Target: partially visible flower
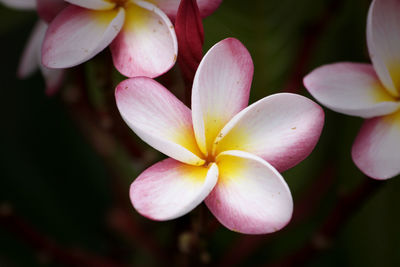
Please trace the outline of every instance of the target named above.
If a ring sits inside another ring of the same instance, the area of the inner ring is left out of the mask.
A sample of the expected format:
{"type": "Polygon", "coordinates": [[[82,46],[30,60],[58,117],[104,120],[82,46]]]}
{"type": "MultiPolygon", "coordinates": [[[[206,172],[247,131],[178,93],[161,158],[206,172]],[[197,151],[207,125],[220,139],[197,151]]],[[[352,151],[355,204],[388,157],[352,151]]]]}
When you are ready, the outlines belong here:
{"type": "MultiPolygon", "coordinates": [[[[111,50],[115,67],[124,75],[130,77],[141,76],[156,77],[168,71],[175,64],[178,48],[174,28],[169,18],[174,19],[179,5],[180,0],[153,0],[149,1],[135,0],[65,0],[73,4],[60,13],[50,25],[42,48],[43,54],[42,61],[45,66],[52,68],[66,68],[80,64],[90,59],[111,44],[111,50]]],[[[202,16],[208,15],[216,9],[222,0],[197,0],[202,16]]]]}
{"type": "Polygon", "coordinates": [[[1,3],[11,8],[26,10],[36,10],[41,19],[36,23],[23,52],[18,69],[17,74],[19,78],[24,79],[32,75],[36,71],[40,69],[45,80],[46,84],[46,93],[50,95],[54,94],[60,88],[64,74],[64,70],[58,69],[60,70],[48,69],[41,64],[41,47],[47,28],[46,22],[50,22],[65,6],[64,0],[0,0],[1,3]]]}
{"type": "Polygon", "coordinates": [[[374,0],[370,6],[367,23],[367,43],[372,64],[348,63],[339,63],[323,66],[315,70],[304,78],[304,85],[313,96],[322,104],[335,111],[349,115],[362,117],[367,119],[361,129],[353,145],[352,152],[353,161],[364,174],[376,179],[386,179],[394,177],[400,173],[400,47],[400,0],[374,0]]]}
{"type": "Polygon", "coordinates": [[[246,48],[236,39],[228,38],[218,43],[210,49],[201,62],[194,79],[192,95],[192,111],[161,85],[150,78],[140,77],[126,80],[119,84],[115,93],[118,108],[124,120],[137,135],[151,146],[170,157],[145,170],[132,184],[130,192],[131,201],[138,212],[147,217],[156,220],[167,220],[176,218],[189,212],[203,201],[222,224],[231,230],[251,234],[269,233],[279,230],[287,224],[292,216],[293,204],[290,191],[285,181],[279,173],[296,165],[309,155],[318,141],[323,126],[324,114],[321,108],[314,102],[302,96],[288,93],[271,95],[247,107],[253,72],[252,60],[246,48]]]}

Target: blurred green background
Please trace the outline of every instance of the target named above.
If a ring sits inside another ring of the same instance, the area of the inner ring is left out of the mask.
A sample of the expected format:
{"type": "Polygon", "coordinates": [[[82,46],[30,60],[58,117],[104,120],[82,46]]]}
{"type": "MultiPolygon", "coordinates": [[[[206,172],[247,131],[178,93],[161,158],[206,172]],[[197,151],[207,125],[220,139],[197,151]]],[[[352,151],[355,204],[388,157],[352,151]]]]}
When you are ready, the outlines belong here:
{"type": "MultiPolygon", "coordinates": [[[[111,223],[116,200],[114,176],[110,172],[110,163],[122,174],[121,190],[122,201],[126,201],[130,184],[141,171],[163,157],[146,145],[138,143],[145,151],[137,161],[128,158],[122,144],[106,155],[100,155],[82,132],[82,127],[75,123],[73,105],[66,105],[65,101],[74,89],[75,78],[71,73],[81,70],[85,77],[92,106],[102,114],[102,106],[113,93],[114,87],[98,81],[97,76],[110,56],[106,51],[82,67],[72,69],[61,92],[53,98],[44,95],[44,84],[40,72],[26,80],[18,80],[15,75],[23,47],[37,18],[35,12],[23,12],[0,7],[1,64],[0,116],[2,125],[0,133],[0,216],[12,211],[43,235],[51,239],[61,247],[85,251],[89,253],[115,259],[128,265],[143,266],[157,266],[161,264],[143,244],[143,238],[136,239],[115,230],[111,223]]],[[[366,16],[370,0],[341,0],[259,0],[247,1],[225,0],[216,12],[204,20],[205,34],[205,51],[217,42],[227,37],[236,37],[248,48],[254,60],[255,70],[250,102],[287,88],[289,80],[295,77],[291,85],[297,92],[309,96],[294,69],[308,48],[310,54],[305,60],[301,75],[320,65],[340,61],[369,62],[365,39],[366,16]]],[[[351,161],[351,146],[361,124],[361,119],[340,115],[326,109],[326,123],[320,141],[312,155],[299,165],[283,174],[293,193],[296,207],[313,183],[333,177],[333,182],[314,203],[315,209],[303,219],[278,233],[257,238],[246,238],[217,225],[215,231],[203,230],[199,252],[189,260],[199,265],[214,265],[263,266],[289,256],[315,237],[314,233],[330,212],[339,197],[350,191],[366,179],[351,161]],[[247,242],[254,244],[255,240],[259,242],[245,253],[247,242]],[[232,253],[232,246],[236,246],[239,252],[232,253]],[[334,167],[325,173],[326,166],[334,167]]],[[[332,240],[322,240],[322,250],[306,260],[306,266],[400,266],[400,179],[394,178],[386,182],[353,213],[332,240]]],[[[159,246],[169,254],[174,255],[174,265],[185,265],[185,261],[175,260],[186,251],[183,247],[186,228],[191,229],[190,218],[201,212],[210,222],[214,220],[208,211],[196,211],[180,219],[167,222],[153,222],[141,217],[128,205],[129,212],[141,227],[141,236],[153,235],[159,246]]],[[[61,266],[60,262],[30,245],[17,234],[0,224],[0,266],[61,266]]],[[[114,106],[108,105],[106,111],[112,114],[114,106]]],[[[176,67],[168,76],[177,77],[176,67]]],[[[114,84],[122,78],[114,75],[114,84]]],[[[135,141],[134,134],[128,137],[135,141]]],[[[122,120],[113,123],[123,124],[122,120]]],[[[91,123],[100,123],[94,119],[91,123]]]]}

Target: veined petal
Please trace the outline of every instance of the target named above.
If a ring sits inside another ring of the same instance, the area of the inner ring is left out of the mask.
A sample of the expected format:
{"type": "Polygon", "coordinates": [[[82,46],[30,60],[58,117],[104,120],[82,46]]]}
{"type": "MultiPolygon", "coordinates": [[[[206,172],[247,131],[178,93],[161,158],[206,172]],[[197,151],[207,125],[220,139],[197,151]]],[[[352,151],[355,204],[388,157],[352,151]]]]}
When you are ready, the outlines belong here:
{"type": "Polygon", "coordinates": [[[293,210],[293,203],[290,191],[286,183],[277,170],[264,160],[254,155],[240,151],[226,151],[218,156],[216,162],[218,166],[219,174],[218,183],[205,201],[210,210],[223,225],[231,230],[247,234],[263,234],[277,231],[284,227],[290,221],[293,210]]]}
{"type": "Polygon", "coordinates": [[[128,77],[146,76],[152,78],[156,77],[166,72],[175,64],[177,56],[178,49],[176,37],[173,25],[165,14],[158,8],[149,2],[141,1],[133,1],[126,9],[126,21],[121,32],[111,46],[112,55],[115,67],[124,75],[128,77]]]}
{"type": "Polygon", "coordinates": [[[249,93],[252,79],[254,66],[250,55],[246,48],[237,39],[229,38],[219,42],[210,49],[204,57],[201,62],[196,73],[193,84],[192,99],[192,105],[193,123],[196,139],[202,152],[205,154],[210,151],[214,140],[220,131],[230,119],[248,105],[249,93]]]}
{"type": "Polygon", "coordinates": [[[33,74],[38,68],[40,64],[40,50],[42,43],[44,37],[47,29],[47,24],[43,21],[39,20],[34,27],[27,43],[26,47],[25,47],[20,61],[17,74],[19,78],[23,79],[33,74]]]}
{"type": "Polygon", "coordinates": [[[391,115],[371,119],[366,121],[362,127],[354,143],[352,150],[352,156],[353,160],[360,170],[367,175],[375,179],[381,180],[388,179],[400,174],[400,111],[391,115]]]}
{"type": "MultiPolygon", "coordinates": [[[[179,7],[180,1],[181,0],[152,0],[152,3],[153,2],[158,6],[173,20],[175,19],[179,7]]],[[[223,0],[197,0],[197,4],[199,8],[200,13],[202,17],[205,17],[211,14],[218,8],[222,1],[223,0]]]]}
{"type": "Polygon", "coordinates": [[[240,150],[255,154],[265,160],[281,172],[294,166],[306,158],[312,151],[320,137],[324,122],[324,113],[321,107],[309,99],[299,95],[287,93],[282,93],[266,97],[251,105],[235,116],[221,131],[215,141],[213,151],[214,155],[229,150],[240,150]]]}
{"type": "Polygon", "coordinates": [[[37,11],[40,17],[48,23],[52,21],[56,16],[59,13],[67,6],[66,2],[63,0],[36,0],[37,4],[37,11]]]}
{"type": "Polygon", "coordinates": [[[400,1],[396,0],[374,0],[370,7],[367,24],[367,41],[371,59],[377,73],[387,90],[394,96],[400,96],[400,18],[399,14],[400,10],[400,1]]]}
{"type": "Polygon", "coordinates": [[[80,7],[86,8],[94,10],[109,10],[115,7],[115,3],[105,0],[65,0],[65,1],[80,7]]]}
{"type": "Polygon", "coordinates": [[[1,3],[8,7],[18,9],[23,9],[32,10],[36,8],[36,0],[0,0],[0,4],[1,3]]]}
{"type": "Polygon", "coordinates": [[[42,61],[45,66],[51,68],[66,68],[75,66],[90,59],[109,45],[119,32],[124,22],[125,13],[123,8],[106,11],[95,11],[71,5],[63,10],[52,22],[49,26],[42,48],[42,61]]]}
{"type": "Polygon", "coordinates": [[[389,94],[382,85],[371,64],[347,63],[335,63],[337,64],[326,65],[318,68],[304,78],[304,85],[313,96],[323,105],[337,112],[349,115],[367,118],[389,114],[399,108],[400,102],[396,102],[396,99],[389,94]]]}
{"type": "Polygon", "coordinates": [[[170,220],[181,216],[189,212],[202,202],[208,195],[214,187],[218,178],[218,168],[216,164],[212,164],[209,168],[187,165],[169,158],[154,165],[145,171],[132,183],[130,191],[130,196],[132,203],[136,210],[144,216],[154,220],[170,220]]]}
{"type": "Polygon", "coordinates": [[[146,77],[138,77],[126,80],[122,82],[117,86],[115,94],[117,105],[123,119],[138,136],[151,146],[163,153],[179,161],[193,165],[200,165],[204,164],[204,160],[200,158],[201,154],[197,146],[194,136],[190,110],[165,88],[162,85],[151,79],[146,77]]]}

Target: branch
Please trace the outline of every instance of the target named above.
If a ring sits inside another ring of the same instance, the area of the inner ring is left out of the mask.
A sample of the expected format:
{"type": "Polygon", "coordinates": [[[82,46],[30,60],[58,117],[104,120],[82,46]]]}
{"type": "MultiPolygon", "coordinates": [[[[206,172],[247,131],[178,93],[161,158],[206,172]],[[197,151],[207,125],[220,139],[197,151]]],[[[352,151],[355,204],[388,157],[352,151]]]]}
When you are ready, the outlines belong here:
{"type": "Polygon", "coordinates": [[[384,182],[371,179],[372,178],[365,177],[365,179],[355,190],[339,199],[336,205],[331,212],[326,218],[321,227],[316,231],[311,239],[301,248],[290,256],[286,256],[281,260],[271,264],[267,264],[266,266],[288,266],[297,265],[302,266],[320,252],[329,248],[334,239],[338,233],[348,221],[355,212],[364,205],[366,201],[378,191],[383,186],[384,182]]]}
{"type": "Polygon", "coordinates": [[[62,99],[63,102],[70,115],[87,140],[102,159],[108,172],[113,191],[114,205],[110,213],[109,222],[113,228],[121,232],[130,239],[137,245],[148,251],[160,260],[164,260],[165,258],[153,235],[141,227],[141,225],[135,221],[128,197],[129,188],[124,186],[120,168],[116,158],[116,153],[119,147],[119,135],[112,135],[116,132],[110,131],[108,127],[104,127],[102,120],[99,116],[97,111],[91,106],[85,94],[85,81],[78,71],[77,77],[80,81],[76,83],[76,87],[69,88],[66,95],[62,99]]]}
{"type": "Polygon", "coordinates": [[[337,12],[343,4],[344,0],[332,0],[321,17],[310,26],[308,28],[305,33],[305,36],[301,45],[299,51],[298,55],[294,62],[288,81],[284,87],[284,92],[298,93],[302,87],[302,79],[306,74],[307,68],[312,58],[313,53],[318,43],[318,41],[332,20],[335,16],[337,12]]]}
{"type": "Polygon", "coordinates": [[[7,204],[2,204],[0,207],[0,225],[10,232],[17,236],[22,241],[35,250],[37,254],[46,256],[46,258],[53,259],[57,262],[69,266],[87,266],[110,267],[118,267],[125,266],[120,263],[115,262],[110,259],[91,254],[77,250],[66,249],[58,245],[52,240],[43,235],[14,213],[11,206],[7,204]]]}

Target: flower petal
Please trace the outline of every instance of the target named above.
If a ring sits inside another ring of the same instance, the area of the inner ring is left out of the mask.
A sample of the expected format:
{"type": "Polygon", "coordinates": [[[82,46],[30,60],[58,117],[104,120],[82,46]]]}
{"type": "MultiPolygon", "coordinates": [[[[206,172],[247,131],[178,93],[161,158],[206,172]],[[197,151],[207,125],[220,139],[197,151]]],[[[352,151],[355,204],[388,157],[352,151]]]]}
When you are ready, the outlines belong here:
{"type": "Polygon", "coordinates": [[[336,63],[319,67],[304,78],[304,85],[313,96],[323,105],[337,112],[349,115],[367,118],[389,114],[396,110],[400,105],[398,101],[387,92],[381,84],[372,66],[368,64],[348,63],[336,63]]]}
{"type": "Polygon", "coordinates": [[[216,164],[212,164],[209,168],[193,166],[187,165],[169,158],[154,165],[145,171],[131,184],[130,195],[132,203],[136,210],[144,216],[154,220],[170,220],[181,216],[189,212],[202,202],[208,195],[214,187],[218,178],[218,168],[216,164]]]}
{"type": "MultiPolygon", "coordinates": [[[[173,20],[175,19],[180,2],[181,1],[175,0],[155,0],[151,1],[153,2],[158,6],[173,20]]],[[[201,16],[204,17],[208,16],[214,12],[219,6],[221,4],[222,0],[197,0],[197,2],[201,16]]]]}
{"type": "Polygon", "coordinates": [[[400,96],[400,18],[399,14],[400,10],[400,1],[396,0],[374,0],[371,5],[368,16],[367,27],[367,41],[371,59],[378,75],[388,91],[394,96],[400,96]]]}
{"type": "Polygon", "coordinates": [[[49,26],[42,48],[42,61],[44,65],[50,68],[65,68],[75,66],[90,59],[109,45],[119,32],[123,24],[125,13],[122,8],[108,11],[94,11],[71,5],[63,10],[52,22],[49,26]]]}
{"type": "Polygon", "coordinates": [[[64,0],[36,0],[37,2],[37,11],[40,17],[48,23],[52,21],[56,16],[59,13],[67,6],[64,0]]]}
{"type": "Polygon", "coordinates": [[[291,218],[293,210],[293,203],[290,191],[286,183],[280,174],[271,165],[255,155],[240,151],[227,151],[217,156],[217,162],[219,173],[218,183],[205,201],[209,209],[224,226],[234,231],[249,234],[263,234],[277,231],[284,227],[288,223],[291,218]]]}
{"type": "Polygon", "coordinates": [[[400,111],[391,115],[371,119],[366,121],[362,127],[353,145],[352,152],[352,156],[353,160],[360,170],[367,175],[375,179],[381,180],[388,179],[400,174],[400,111]]]}
{"type": "Polygon", "coordinates": [[[39,20],[34,27],[27,43],[26,47],[25,47],[18,67],[17,76],[22,79],[26,78],[31,75],[37,70],[40,65],[40,50],[42,43],[44,37],[47,29],[47,24],[43,21],[39,20]]]}
{"type": "Polygon", "coordinates": [[[172,24],[166,15],[158,8],[149,2],[141,1],[134,1],[135,4],[130,4],[126,9],[126,22],[121,32],[111,46],[114,64],[117,69],[124,75],[128,77],[144,76],[154,78],[168,71],[176,62],[178,47],[175,32],[172,24]]]}
{"type": "Polygon", "coordinates": [[[220,131],[229,120],[241,110],[247,106],[253,73],[254,66],[250,55],[246,48],[237,39],[229,38],[219,42],[210,49],[204,57],[199,66],[194,79],[192,95],[192,106],[193,122],[196,139],[202,152],[205,154],[211,149],[213,142],[220,131]]]}
{"type": "Polygon", "coordinates": [[[86,8],[94,10],[109,10],[115,7],[115,3],[111,2],[113,1],[101,0],[63,0],[65,1],[80,7],[86,8]]]}
{"type": "Polygon", "coordinates": [[[205,163],[201,158],[201,153],[198,148],[194,137],[190,110],[165,88],[154,80],[146,77],[138,77],[126,80],[120,83],[116,89],[115,95],[118,108],[124,120],[135,133],[148,144],[163,153],[177,160],[193,165],[201,165],[205,163]]]}
{"type": "Polygon", "coordinates": [[[321,107],[309,99],[299,95],[287,93],[282,93],[269,96],[258,101],[242,111],[238,114],[223,128],[215,141],[213,152],[215,156],[224,151],[231,150],[240,150],[249,152],[261,157],[281,172],[294,166],[306,158],[312,151],[318,141],[323,127],[324,119],[324,113],[321,107]]]}
{"type": "Polygon", "coordinates": [[[36,8],[36,0],[0,0],[0,4],[1,3],[10,8],[21,9],[23,9],[32,10],[36,8]]]}

